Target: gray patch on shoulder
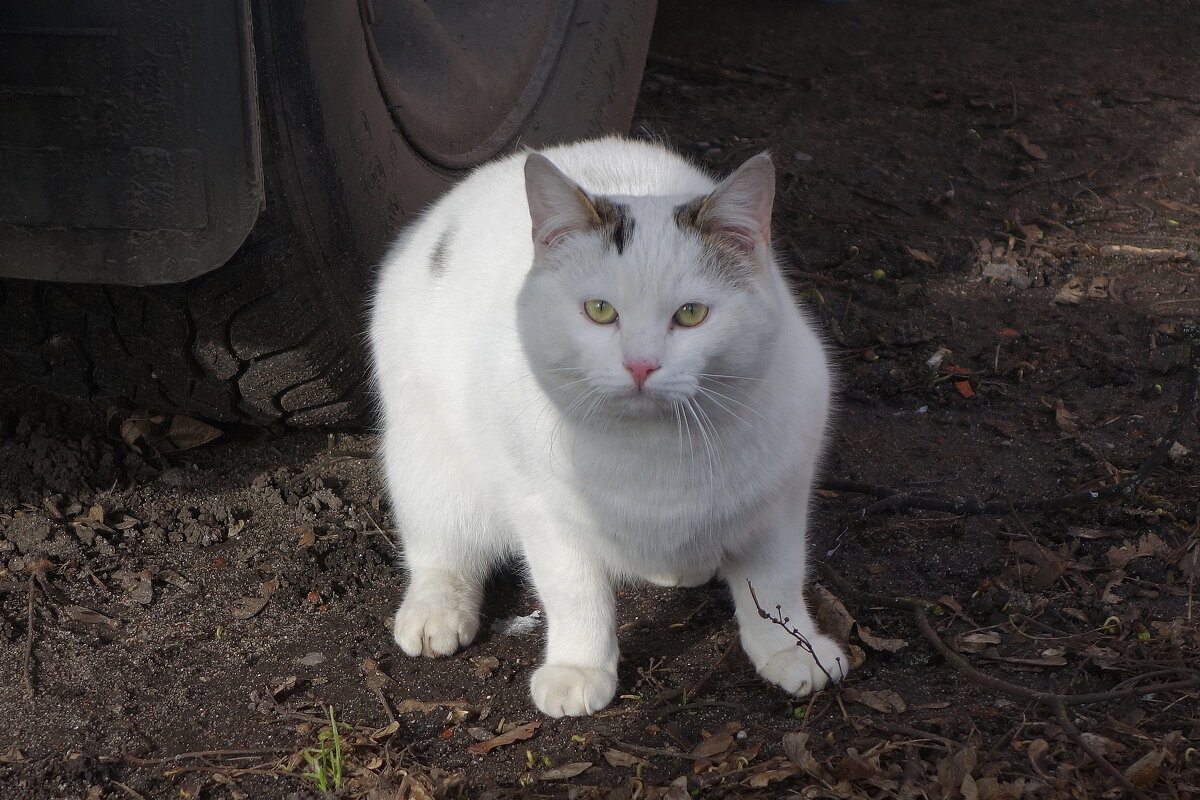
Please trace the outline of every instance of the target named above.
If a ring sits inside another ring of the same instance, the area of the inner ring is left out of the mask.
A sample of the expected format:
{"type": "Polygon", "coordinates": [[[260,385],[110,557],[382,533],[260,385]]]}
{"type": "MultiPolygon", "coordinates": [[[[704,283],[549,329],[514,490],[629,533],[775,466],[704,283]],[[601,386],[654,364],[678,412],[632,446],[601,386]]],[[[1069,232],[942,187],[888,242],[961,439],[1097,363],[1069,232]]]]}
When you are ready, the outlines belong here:
{"type": "Polygon", "coordinates": [[[630,216],[628,206],[612,202],[602,197],[590,198],[602,226],[607,233],[608,239],[619,255],[623,253],[635,228],[635,220],[630,216]]]}
{"type": "Polygon", "coordinates": [[[700,214],[708,197],[701,196],[674,208],[673,215],[677,227],[682,231],[693,233],[701,239],[706,253],[710,257],[701,266],[718,278],[727,282],[737,289],[749,285],[756,271],[754,263],[743,253],[710,230],[706,230],[700,221],[700,214]]]}
{"type": "Polygon", "coordinates": [[[443,276],[447,270],[449,265],[448,258],[448,252],[449,246],[452,236],[451,230],[447,229],[442,232],[438,239],[430,259],[429,269],[431,273],[435,278],[439,278],[443,276]]]}

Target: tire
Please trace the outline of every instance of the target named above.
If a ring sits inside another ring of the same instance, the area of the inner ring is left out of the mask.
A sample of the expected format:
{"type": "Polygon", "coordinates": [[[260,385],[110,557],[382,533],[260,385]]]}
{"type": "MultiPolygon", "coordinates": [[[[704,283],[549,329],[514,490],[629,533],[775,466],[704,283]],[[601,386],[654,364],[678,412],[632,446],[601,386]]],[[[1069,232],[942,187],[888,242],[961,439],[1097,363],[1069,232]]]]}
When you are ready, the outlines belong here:
{"type": "Polygon", "coordinates": [[[628,128],[654,13],[653,3],[582,0],[558,4],[560,44],[551,63],[542,58],[536,91],[526,91],[496,136],[438,151],[436,126],[406,132],[376,43],[356,3],[298,3],[263,0],[254,7],[255,42],[262,123],[266,204],[246,242],[228,263],[185,284],[145,287],[0,280],[0,369],[62,394],[155,409],[184,411],[213,420],[306,426],[358,423],[365,419],[367,363],[362,333],[364,302],[376,266],[400,227],[477,162],[521,144],[538,145],[628,128]]]}

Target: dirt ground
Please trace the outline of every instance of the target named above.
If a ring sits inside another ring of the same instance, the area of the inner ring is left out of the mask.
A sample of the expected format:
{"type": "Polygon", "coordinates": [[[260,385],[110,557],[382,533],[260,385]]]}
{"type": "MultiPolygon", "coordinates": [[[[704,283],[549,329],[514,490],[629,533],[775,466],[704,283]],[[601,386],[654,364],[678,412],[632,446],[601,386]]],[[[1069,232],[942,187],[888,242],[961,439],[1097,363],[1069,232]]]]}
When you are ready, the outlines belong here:
{"type": "MultiPolygon", "coordinates": [[[[916,613],[823,580],[822,616],[863,661],[840,687],[798,702],[761,682],[738,647],[725,589],[625,589],[619,596],[623,658],[619,700],[595,718],[544,720],[526,693],[542,645],[534,598],[514,575],[500,575],[489,594],[487,633],[459,656],[436,662],[403,658],[387,628],[402,588],[368,433],[232,430],[197,448],[162,455],[166,420],[75,405],[7,385],[0,397],[0,798],[308,798],[322,796],[311,759],[335,760],[328,714],[336,718],[344,798],[655,797],[1019,798],[1200,797],[1200,628],[1194,607],[1200,564],[1200,436],[1178,406],[1189,372],[1184,324],[1200,310],[1200,12],[1187,0],[853,2],[662,2],[634,131],[664,139],[719,172],[766,148],[778,163],[777,242],[792,266],[798,291],[826,330],[842,374],[841,407],[816,508],[811,551],[859,590],[936,602],[924,636],[916,613]],[[1132,497],[1115,501],[1102,488],[1133,476],[1176,419],[1185,424],[1178,445],[1132,497]],[[940,511],[857,492],[853,482],[946,500],[940,511]],[[1098,502],[1047,510],[1025,501],[1100,490],[1098,502]],[[994,514],[963,514],[971,500],[1002,500],[994,514]],[[1053,695],[1102,693],[1058,704],[1053,695]]],[[[194,444],[215,432],[175,419],[174,444],[194,444]]]]}

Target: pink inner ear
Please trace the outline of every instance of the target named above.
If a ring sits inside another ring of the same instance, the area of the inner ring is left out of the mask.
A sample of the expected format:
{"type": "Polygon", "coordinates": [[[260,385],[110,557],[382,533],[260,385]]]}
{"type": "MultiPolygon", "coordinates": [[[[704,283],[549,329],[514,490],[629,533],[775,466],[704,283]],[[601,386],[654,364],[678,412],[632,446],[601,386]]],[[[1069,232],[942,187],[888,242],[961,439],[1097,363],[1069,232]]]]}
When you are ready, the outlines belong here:
{"type": "Polygon", "coordinates": [[[540,238],[541,244],[548,248],[552,248],[568,236],[574,229],[568,226],[564,226],[545,232],[540,238]]]}
{"type": "Polygon", "coordinates": [[[732,225],[722,225],[715,225],[712,232],[720,238],[740,251],[747,253],[753,252],[760,239],[759,231],[746,226],[732,225]]]}

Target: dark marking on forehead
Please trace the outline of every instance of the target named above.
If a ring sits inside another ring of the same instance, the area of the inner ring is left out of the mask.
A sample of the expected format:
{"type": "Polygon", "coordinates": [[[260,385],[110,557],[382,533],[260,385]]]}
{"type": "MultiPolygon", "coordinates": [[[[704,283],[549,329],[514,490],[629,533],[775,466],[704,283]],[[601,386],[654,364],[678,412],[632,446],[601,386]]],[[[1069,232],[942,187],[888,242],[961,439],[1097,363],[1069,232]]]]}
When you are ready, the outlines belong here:
{"type": "Polygon", "coordinates": [[[697,197],[687,203],[682,204],[678,206],[673,210],[673,214],[676,225],[682,230],[698,230],[698,219],[700,211],[706,199],[705,197],[697,197]]]}
{"type": "Polygon", "coordinates": [[[448,251],[453,232],[449,229],[447,229],[442,232],[437,241],[430,260],[429,267],[431,274],[436,278],[442,277],[445,273],[449,264],[448,251]]]}
{"type": "Polygon", "coordinates": [[[706,257],[705,261],[700,265],[703,270],[736,288],[743,288],[749,285],[757,268],[743,253],[710,230],[706,230],[700,217],[708,198],[701,196],[674,208],[673,215],[677,227],[682,231],[692,233],[699,237],[704,248],[706,257]]]}
{"type": "Polygon", "coordinates": [[[591,200],[599,220],[599,224],[607,233],[608,238],[618,253],[622,255],[635,228],[635,221],[630,214],[627,206],[613,202],[602,197],[596,197],[591,200]]]}

